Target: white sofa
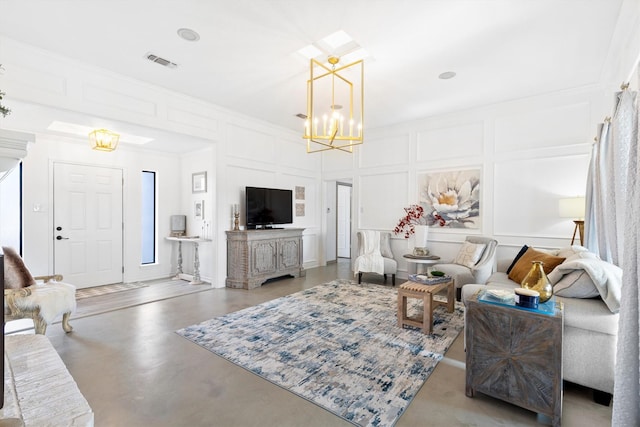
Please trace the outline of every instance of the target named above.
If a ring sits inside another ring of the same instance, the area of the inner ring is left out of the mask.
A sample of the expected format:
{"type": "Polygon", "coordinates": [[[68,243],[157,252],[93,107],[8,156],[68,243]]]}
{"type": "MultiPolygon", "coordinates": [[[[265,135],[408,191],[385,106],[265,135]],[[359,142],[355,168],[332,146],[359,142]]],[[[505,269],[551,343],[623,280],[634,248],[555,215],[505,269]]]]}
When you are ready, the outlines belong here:
{"type": "MultiPolygon", "coordinates": [[[[614,387],[614,370],[616,354],[619,315],[611,311],[610,307],[600,297],[590,298],[569,298],[556,295],[556,301],[562,302],[564,306],[563,363],[563,379],[602,392],[612,394],[614,387]]],[[[513,260],[508,259],[497,261],[497,271],[490,276],[485,284],[473,284],[465,285],[462,290],[462,301],[481,290],[489,288],[496,289],[513,289],[521,285],[509,279],[506,272],[513,260]]],[[[600,393],[595,397],[603,403],[607,403],[611,396],[599,398],[600,393]]],[[[610,267],[618,268],[608,263],[610,267]]]]}

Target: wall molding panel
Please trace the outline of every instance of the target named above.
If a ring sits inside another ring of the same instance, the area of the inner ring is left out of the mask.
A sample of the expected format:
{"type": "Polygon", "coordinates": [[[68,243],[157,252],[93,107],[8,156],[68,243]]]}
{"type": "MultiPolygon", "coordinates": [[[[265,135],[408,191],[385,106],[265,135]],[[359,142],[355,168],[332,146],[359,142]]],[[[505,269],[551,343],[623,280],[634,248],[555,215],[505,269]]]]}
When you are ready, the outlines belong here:
{"type": "Polygon", "coordinates": [[[456,159],[462,156],[467,157],[472,157],[481,156],[484,151],[484,126],[483,122],[476,122],[467,124],[462,123],[456,126],[452,126],[442,127],[418,131],[416,134],[416,159],[420,162],[448,159],[456,159]]]}

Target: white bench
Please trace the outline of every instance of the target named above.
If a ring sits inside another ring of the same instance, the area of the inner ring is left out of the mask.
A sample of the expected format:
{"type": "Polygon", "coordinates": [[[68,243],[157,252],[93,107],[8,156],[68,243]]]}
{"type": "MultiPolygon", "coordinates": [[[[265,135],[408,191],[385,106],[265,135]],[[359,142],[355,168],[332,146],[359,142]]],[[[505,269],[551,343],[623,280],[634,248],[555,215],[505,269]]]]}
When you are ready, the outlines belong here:
{"type": "Polygon", "coordinates": [[[22,420],[25,427],[36,426],[76,427],[80,426],[94,427],[94,414],[63,362],[47,337],[43,335],[5,335],[5,362],[4,379],[5,385],[4,406],[0,411],[0,421],[15,418],[22,420]]]}

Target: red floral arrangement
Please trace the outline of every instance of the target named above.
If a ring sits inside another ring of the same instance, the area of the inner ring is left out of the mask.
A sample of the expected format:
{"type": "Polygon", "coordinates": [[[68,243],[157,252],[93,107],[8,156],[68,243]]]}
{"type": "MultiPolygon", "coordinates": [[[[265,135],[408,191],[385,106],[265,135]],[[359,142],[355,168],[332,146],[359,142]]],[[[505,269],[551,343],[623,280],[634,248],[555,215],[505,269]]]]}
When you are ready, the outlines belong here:
{"type": "Polygon", "coordinates": [[[397,225],[394,230],[394,234],[404,234],[404,238],[408,238],[415,233],[415,225],[422,225],[426,224],[426,220],[423,216],[424,212],[424,208],[421,206],[416,204],[412,204],[408,208],[404,208],[406,215],[401,217],[397,225]]]}

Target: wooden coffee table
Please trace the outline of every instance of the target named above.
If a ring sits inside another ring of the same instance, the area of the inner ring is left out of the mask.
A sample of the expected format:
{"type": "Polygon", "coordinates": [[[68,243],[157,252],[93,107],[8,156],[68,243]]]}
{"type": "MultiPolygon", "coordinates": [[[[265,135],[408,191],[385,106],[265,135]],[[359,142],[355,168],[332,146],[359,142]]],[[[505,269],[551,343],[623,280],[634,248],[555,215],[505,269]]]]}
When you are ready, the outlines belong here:
{"type": "Polygon", "coordinates": [[[403,328],[405,324],[421,328],[424,334],[429,334],[433,332],[433,309],[438,306],[443,306],[447,308],[448,312],[454,312],[455,294],[455,289],[453,279],[449,278],[447,282],[430,285],[409,281],[402,284],[398,289],[398,327],[403,328]],[[407,312],[407,298],[418,298],[423,300],[424,306],[423,314],[422,318],[416,317],[408,317],[407,312]],[[447,290],[447,302],[442,301],[433,300],[433,295],[445,289],[447,290]]]}

